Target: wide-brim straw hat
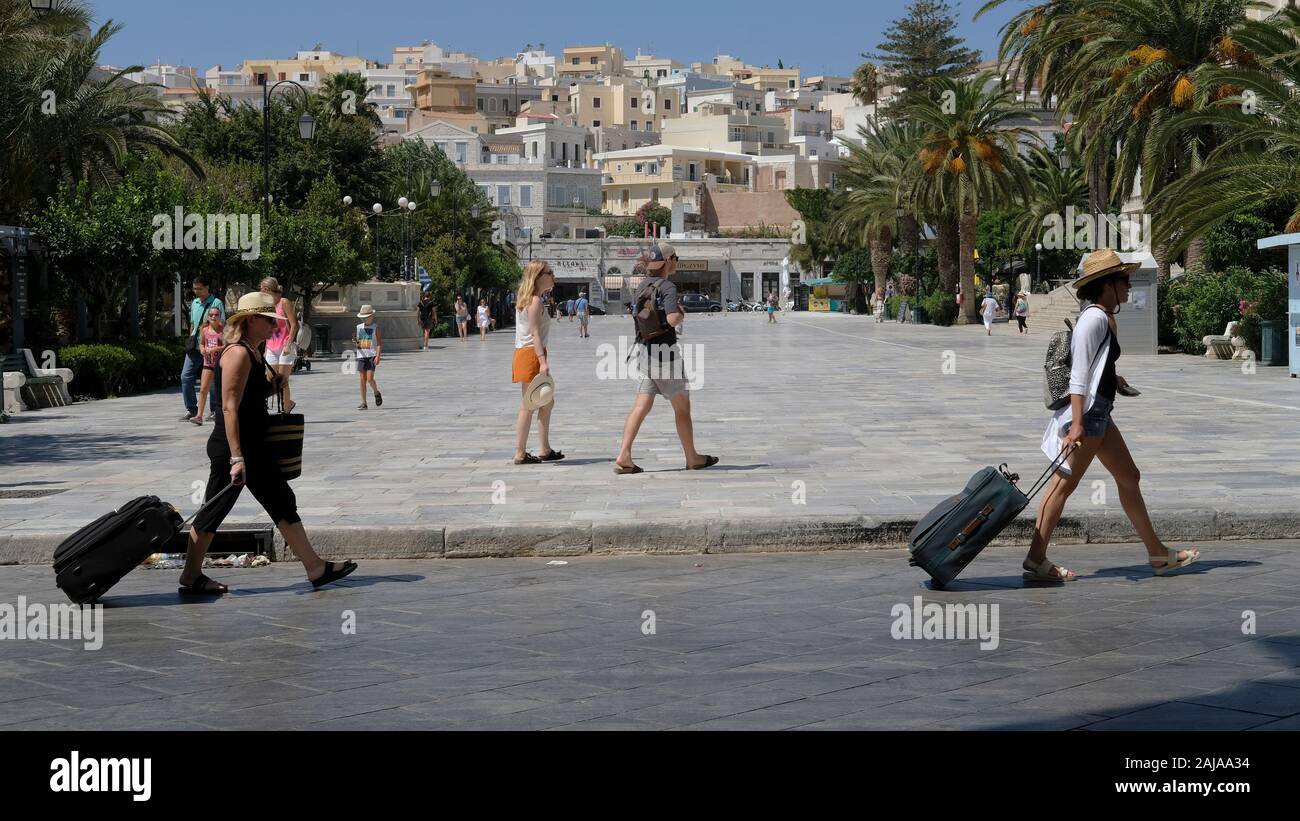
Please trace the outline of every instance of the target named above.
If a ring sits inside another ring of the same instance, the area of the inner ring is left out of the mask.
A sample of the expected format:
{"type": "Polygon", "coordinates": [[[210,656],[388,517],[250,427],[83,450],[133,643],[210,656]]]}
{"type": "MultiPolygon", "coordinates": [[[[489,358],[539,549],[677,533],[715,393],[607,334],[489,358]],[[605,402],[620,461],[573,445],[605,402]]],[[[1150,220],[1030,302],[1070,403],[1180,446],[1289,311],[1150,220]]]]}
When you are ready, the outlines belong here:
{"type": "Polygon", "coordinates": [[[241,296],[237,305],[237,310],[231,313],[227,318],[228,323],[254,315],[263,316],[274,320],[280,318],[275,310],[276,306],[276,299],[272,295],[258,291],[245,294],[241,296]]]}
{"type": "Polygon", "coordinates": [[[1077,291],[1092,281],[1117,273],[1130,273],[1141,267],[1139,262],[1125,263],[1113,249],[1101,249],[1088,255],[1084,260],[1082,266],[1082,275],[1072,283],[1072,288],[1077,291]]]}
{"type": "Polygon", "coordinates": [[[531,410],[536,410],[551,404],[554,400],[555,383],[553,378],[547,373],[539,373],[528,385],[524,393],[524,403],[531,410]]]}
{"type": "Polygon", "coordinates": [[[362,305],[360,311],[357,315],[357,318],[364,319],[374,315],[375,311],[372,305],[362,305]]]}

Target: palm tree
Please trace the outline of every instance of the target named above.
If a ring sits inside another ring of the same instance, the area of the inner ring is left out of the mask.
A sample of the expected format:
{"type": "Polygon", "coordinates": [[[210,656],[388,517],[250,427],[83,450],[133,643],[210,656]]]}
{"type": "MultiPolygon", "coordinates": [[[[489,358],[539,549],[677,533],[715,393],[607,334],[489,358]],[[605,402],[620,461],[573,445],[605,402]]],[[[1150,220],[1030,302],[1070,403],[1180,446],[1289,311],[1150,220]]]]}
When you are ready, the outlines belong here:
{"type": "MultiPolygon", "coordinates": [[[[851,92],[855,100],[862,105],[874,105],[878,102],[879,82],[878,70],[875,64],[869,61],[864,62],[855,70],[850,83],[851,92]]],[[[861,55],[865,59],[866,55],[861,55]]]]}
{"type": "Polygon", "coordinates": [[[1015,246],[1026,254],[1042,238],[1046,219],[1054,215],[1064,215],[1066,207],[1087,208],[1088,192],[1085,176],[1074,152],[1067,142],[1059,140],[1057,146],[1050,148],[1044,145],[1034,146],[1024,161],[1030,185],[1029,196],[1020,209],[1014,228],[1015,246]]]}
{"type": "Polygon", "coordinates": [[[102,184],[120,177],[128,157],[154,150],[180,160],[201,177],[202,168],[160,122],[169,112],[148,85],[133,84],[123,76],[142,69],[136,65],[105,76],[96,69],[103,44],[121,28],[110,21],[84,40],[75,36],[33,47],[13,65],[6,62],[0,82],[4,151],[0,166],[0,188],[6,192],[0,211],[16,214],[43,197],[53,194],[59,182],[102,184]]]}
{"type": "Polygon", "coordinates": [[[956,213],[958,221],[960,287],[967,321],[974,320],[978,313],[974,298],[974,255],[977,219],[981,210],[1025,198],[1030,185],[1018,153],[1019,143],[1037,140],[1033,132],[1013,122],[1035,118],[990,71],[965,79],[938,77],[928,82],[928,95],[917,95],[904,107],[904,116],[916,122],[921,132],[914,155],[909,158],[908,172],[917,180],[916,199],[931,213],[956,213]]]}
{"type": "Polygon", "coordinates": [[[867,244],[871,250],[871,264],[877,291],[885,286],[895,225],[898,220],[897,212],[910,190],[905,171],[917,137],[917,129],[895,119],[874,130],[859,128],[860,144],[850,144],[845,173],[840,178],[846,187],[828,221],[828,230],[835,240],[852,245],[867,244]]]}
{"type": "Polygon", "coordinates": [[[344,72],[330,75],[324,79],[318,94],[325,103],[329,114],[333,116],[347,116],[351,113],[361,117],[378,129],[382,124],[374,103],[367,100],[370,89],[364,78],[359,72],[344,72]]]}
{"type": "MultiPolygon", "coordinates": [[[[1217,143],[1213,126],[1181,128],[1173,139],[1168,127],[1174,118],[1220,96],[1220,86],[1209,79],[1215,69],[1231,66],[1252,67],[1257,63],[1250,51],[1234,41],[1233,33],[1245,20],[1246,0],[1080,0],[1076,12],[1078,29],[1087,35],[1060,72],[1064,89],[1062,108],[1077,113],[1081,124],[1100,135],[1085,148],[1085,160],[1095,162],[1100,152],[1118,146],[1111,186],[1111,205],[1117,205],[1139,181],[1145,198],[1155,197],[1164,186],[1194,171],[1217,143]]],[[[1201,255],[1201,239],[1194,236],[1187,245],[1187,267],[1195,267],[1201,255]]],[[[1164,249],[1152,248],[1159,258],[1164,249]]]]}
{"type": "Polygon", "coordinates": [[[1300,231],[1300,100],[1293,89],[1300,87],[1300,10],[1290,6],[1266,21],[1246,21],[1233,34],[1232,43],[1255,57],[1256,66],[1204,70],[1197,95],[1208,99],[1204,104],[1171,120],[1157,138],[1176,139],[1183,130],[1215,129],[1221,140],[1197,169],[1167,185],[1152,198],[1153,230],[1157,243],[1168,243],[1169,253],[1178,253],[1194,243],[1197,238],[1235,213],[1264,205],[1287,204],[1294,210],[1284,229],[1287,233],[1300,231]]]}

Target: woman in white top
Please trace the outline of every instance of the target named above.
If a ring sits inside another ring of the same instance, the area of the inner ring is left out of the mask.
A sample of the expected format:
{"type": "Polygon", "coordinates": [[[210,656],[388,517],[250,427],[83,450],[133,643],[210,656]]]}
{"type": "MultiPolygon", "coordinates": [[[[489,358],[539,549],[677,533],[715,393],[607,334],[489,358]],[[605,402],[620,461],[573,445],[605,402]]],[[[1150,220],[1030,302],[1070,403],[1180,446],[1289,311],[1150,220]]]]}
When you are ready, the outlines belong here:
{"type": "Polygon", "coordinates": [[[554,287],[554,273],[544,261],[534,260],[524,269],[516,301],[515,351],[512,363],[512,381],[521,384],[521,405],[516,424],[517,442],[514,464],[533,464],[564,459],[564,454],[551,448],[549,440],[549,430],[554,401],[538,409],[538,429],[541,451],[539,457],[527,452],[526,445],[532,422],[533,411],[526,401],[528,386],[537,375],[550,373],[546,344],[551,318],[545,307],[544,294],[554,287]]]}
{"type": "Polygon", "coordinates": [[[480,300],[479,306],[477,308],[477,325],[480,332],[481,340],[485,340],[486,333],[490,323],[490,312],[485,298],[480,300]]]}
{"type": "Polygon", "coordinates": [[[1147,549],[1151,566],[1157,575],[1190,564],[1200,556],[1196,549],[1176,550],[1166,547],[1153,529],[1139,485],[1139,472],[1120,432],[1110,417],[1115,395],[1137,395],[1114,370],[1120,351],[1114,318],[1128,297],[1131,273],[1138,265],[1124,263],[1113,250],[1106,249],[1090,254],[1083,264],[1083,275],[1073,284],[1079,297],[1088,304],[1078,318],[1071,339],[1070,403],[1055,412],[1046,428],[1041,446],[1045,455],[1054,460],[1068,451],[1068,467],[1063,464],[1052,478],[1039,509],[1029,554],[1023,565],[1026,580],[1061,582],[1077,579],[1077,574],[1046,559],[1047,547],[1067,501],[1096,456],[1115,480],[1122,507],[1147,549]]]}
{"type": "Polygon", "coordinates": [[[997,301],[991,292],[987,292],[981,304],[983,322],[986,328],[987,335],[991,336],[991,330],[997,309],[997,301]]]}

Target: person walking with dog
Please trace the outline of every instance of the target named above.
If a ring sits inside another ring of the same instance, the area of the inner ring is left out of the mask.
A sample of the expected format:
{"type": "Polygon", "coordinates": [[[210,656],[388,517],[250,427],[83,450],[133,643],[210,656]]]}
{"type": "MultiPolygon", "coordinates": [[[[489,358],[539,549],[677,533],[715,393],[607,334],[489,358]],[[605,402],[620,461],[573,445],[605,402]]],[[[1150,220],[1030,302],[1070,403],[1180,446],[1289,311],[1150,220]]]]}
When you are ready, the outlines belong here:
{"type": "Polygon", "coordinates": [[[1139,395],[1115,369],[1121,353],[1115,318],[1129,294],[1131,274],[1139,265],[1125,262],[1113,250],[1105,249],[1091,253],[1083,262],[1083,273],[1072,286],[1085,305],[1070,336],[1069,402],[1053,414],[1044,433],[1041,451],[1053,461],[1068,452],[1068,467],[1063,464],[1052,477],[1038,512],[1029,552],[1023,564],[1025,578],[1034,581],[1061,582],[1075,580],[1078,575],[1047,560],[1047,548],[1067,502],[1096,457],[1115,479],[1123,510],[1145,546],[1153,572],[1158,575],[1192,564],[1199,556],[1197,549],[1179,550],[1167,547],[1154,530],[1140,489],[1139,470],[1111,414],[1116,395],[1134,396],[1139,395]]]}
{"type": "Polygon", "coordinates": [[[676,250],[669,243],[659,243],[653,247],[645,264],[648,275],[637,294],[634,304],[634,319],[636,330],[636,354],[642,362],[648,362],[648,371],[642,373],[638,383],[636,401],[626,420],[620,451],[615,461],[615,473],[620,475],[644,472],[632,459],[632,448],[640,427],[652,408],[657,395],[664,395],[673,407],[677,432],[689,470],[705,469],[718,463],[719,457],[696,452],[688,384],[684,371],[684,361],[677,345],[677,334],[684,320],[684,310],[680,304],[675,284],[670,281],[678,260],[676,250]],[[665,365],[669,368],[667,374],[662,370],[665,365]]]}
{"type": "Polygon", "coordinates": [[[278,393],[281,377],[259,353],[281,322],[274,296],[259,291],[245,294],[225,324],[224,339],[226,344],[215,369],[215,383],[219,385],[222,401],[206,449],[211,465],[205,492],[205,502],[222,496],[197,514],[188,535],[186,561],[180,577],[178,592],[183,596],[210,596],[228,593],[228,588],[202,573],[203,560],[220,525],[233,508],[245,484],[276,525],[287,544],[301,562],[314,589],[338,581],[358,568],[354,561],[332,562],[322,560],[312,547],[297,510],[296,498],[282,472],[275,454],[266,439],[270,423],[266,401],[278,393]],[[237,488],[223,493],[232,484],[237,488]]]}

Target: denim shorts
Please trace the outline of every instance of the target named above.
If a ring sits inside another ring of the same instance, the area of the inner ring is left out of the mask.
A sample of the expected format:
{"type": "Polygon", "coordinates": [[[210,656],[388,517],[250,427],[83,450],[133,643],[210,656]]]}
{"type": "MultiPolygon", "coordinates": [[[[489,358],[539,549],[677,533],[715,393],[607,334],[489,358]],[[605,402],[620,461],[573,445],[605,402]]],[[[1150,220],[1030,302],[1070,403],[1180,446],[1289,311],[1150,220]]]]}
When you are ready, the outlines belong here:
{"type": "Polygon", "coordinates": [[[1102,396],[1097,396],[1092,406],[1084,415],[1082,422],[1085,437],[1099,437],[1104,435],[1111,423],[1111,415],[1113,407],[1113,400],[1102,396]]]}

